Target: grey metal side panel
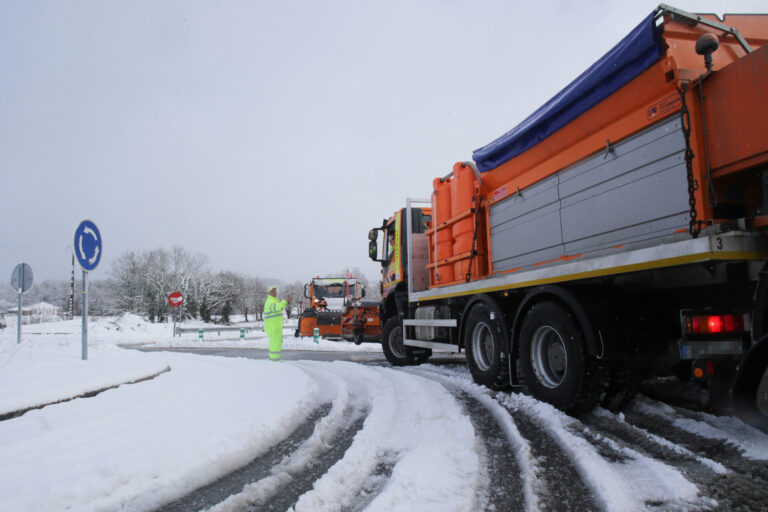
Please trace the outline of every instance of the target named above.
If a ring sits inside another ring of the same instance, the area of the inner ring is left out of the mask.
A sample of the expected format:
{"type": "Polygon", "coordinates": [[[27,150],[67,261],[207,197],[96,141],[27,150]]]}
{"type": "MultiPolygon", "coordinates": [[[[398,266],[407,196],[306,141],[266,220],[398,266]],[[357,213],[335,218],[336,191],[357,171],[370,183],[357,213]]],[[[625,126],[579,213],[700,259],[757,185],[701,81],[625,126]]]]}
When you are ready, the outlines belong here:
{"type": "Polygon", "coordinates": [[[641,133],[615,145],[614,153],[607,156],[600,154],[591,157],[560,173],[561,221],[566,254],[576,254],[620,244],[670,235],[676,230],[686,228],[688,221],[688,198],[684,152],[685,147],[679,121],[676,117],[653,126],[641,133]]]}
{"type": "Polygon", "coordinates": [[[647,129],[614,145],[612,153],[600,152],[581,161],[551,177],[497,203],[490,207],[491,247],[495,272],[559,258],[561,256],[597,251],[618,245],[668,238],[688,226],[688,196],[684,152],[685,145],[679,120],[676,116],[651,126],[647,129]]]}
{"type": "Polygon", "coordinates": [[[511,196],[490,207],[491,246],[494,270],[502,271],[533,263],[559,257],[563,252],[559,210],[560,206],[557,187],[558,183],[558,176],[554,176],[527,188],[522,194],[511,196]]]}

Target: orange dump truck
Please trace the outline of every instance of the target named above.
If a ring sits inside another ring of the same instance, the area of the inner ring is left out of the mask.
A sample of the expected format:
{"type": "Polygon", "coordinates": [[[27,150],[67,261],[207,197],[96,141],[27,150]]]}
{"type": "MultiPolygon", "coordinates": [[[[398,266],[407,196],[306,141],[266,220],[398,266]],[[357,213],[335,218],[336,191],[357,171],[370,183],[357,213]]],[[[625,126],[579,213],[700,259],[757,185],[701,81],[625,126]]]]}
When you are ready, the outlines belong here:
{"type": "Polygon", "coordinates": [[[494,387],[521,386],[535,397],[573,413],[601,404],[615,408],[630,396],[635,380],[650,373],[665,374],[700,383],[718,407],[730,396],[733,409],[744,419],[765,429],[768,417],[768,95],[768,15],[694,15],[662,4],[606,55],[514,129],[473,153],[473,161],[454,164],[451,174],[433,180],[431,199],[408,199],[406,207],[369,233],[369,256],[382,264],[382,300],[380,304],[384,354],[393,365],[415,364],[426,360],[434,350],[463,351],[476,382],[494,387]]]}
{"type": "Polygon", "coordinates": [[[365,286],[354,277],[322,277],[318,276],[305,285],[304,297],[307,301],[303,308],[295,334],[296,338],[314,336],[315,327],[318,331],[318,335],[327,339],[353,341],[358,344],[364,341],[378,341],[382,338],[378,315],[378,302],[366,302],[361,300],[365,295],[365,286]]]}

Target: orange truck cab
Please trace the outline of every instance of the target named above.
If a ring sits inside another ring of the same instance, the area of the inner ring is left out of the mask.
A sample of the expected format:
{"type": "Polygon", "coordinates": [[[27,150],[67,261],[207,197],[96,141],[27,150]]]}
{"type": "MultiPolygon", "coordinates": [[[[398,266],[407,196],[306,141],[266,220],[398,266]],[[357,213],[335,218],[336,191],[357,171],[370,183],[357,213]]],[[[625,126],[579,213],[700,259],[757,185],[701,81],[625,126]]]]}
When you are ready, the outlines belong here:
{"type": "MultiPolygon", "coordinates": [[[[386,333],[399,328],[399,322],[408,309],[408,292],[409,286],[425,287],[429,281],[430,268],[428,255],[429,247],[428,235],[433,221],[433,208],[429,206],[411,207],[411,199],[407,207],[395,212],[393,216],[383,221],[381,226],[369,230],[369,258],[381,264],[380,292],[382,297],[379,307],[379,321],[381,325],[382,336],[386,333]]],[[[424,361],[431,355],[432,350],[416,347],[406,347],[400,339],[399,343],[383,343],[383,349],[388,360],[411,364],[424,361]]],[[[423,205],[430,204],[427,200],[414,201],[423,205]]]]}

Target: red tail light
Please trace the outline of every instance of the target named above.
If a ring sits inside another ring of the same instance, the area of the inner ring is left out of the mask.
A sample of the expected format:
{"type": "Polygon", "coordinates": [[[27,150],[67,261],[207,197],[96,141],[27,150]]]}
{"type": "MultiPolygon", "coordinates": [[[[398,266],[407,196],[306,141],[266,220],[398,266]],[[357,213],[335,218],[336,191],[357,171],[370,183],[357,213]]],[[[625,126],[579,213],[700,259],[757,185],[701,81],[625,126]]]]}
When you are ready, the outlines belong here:
{"type": "Polygon", "coordinates": [[[690,334],[713,334],[739,332],[743,332],[745,328],[744,314],[726,314],[724,315],[708,315],[684,316],[684,321],[686,332],[690,334]]]}

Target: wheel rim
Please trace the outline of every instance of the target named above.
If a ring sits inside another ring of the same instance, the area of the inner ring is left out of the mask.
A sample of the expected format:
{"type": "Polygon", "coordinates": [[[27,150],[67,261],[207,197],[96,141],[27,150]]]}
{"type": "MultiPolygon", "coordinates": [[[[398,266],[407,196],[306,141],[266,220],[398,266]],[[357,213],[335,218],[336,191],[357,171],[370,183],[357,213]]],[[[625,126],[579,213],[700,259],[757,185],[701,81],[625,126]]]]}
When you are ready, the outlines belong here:
{"type": "Polygon", "coordinates": [[[404,345],[402,333],[402,326],[394,327],[390,332],[388,342],[390,349],[394,356],[401,359],[406,357],[405,345],[404,345]]]}
{"type": "Polygon", "coordinates": [[[472,333],[471,342],[472,352],[473,358],[478,368],[482,371],[486,371],[490,369],[494,359],[494,347],[493,336],[491,331],[487,324],[480,322],[474,328],[472,333]]]}
{"type": "Polygon", "coordinates": [[[548,388],[555,388],[561,384],[566,374],[568,361],[565,343],[560,335],[556,330],[549,326],[541,326],[535,332],[532,338],[530,355],[532,367],[539,381],[543,385],[548,388]]]}

